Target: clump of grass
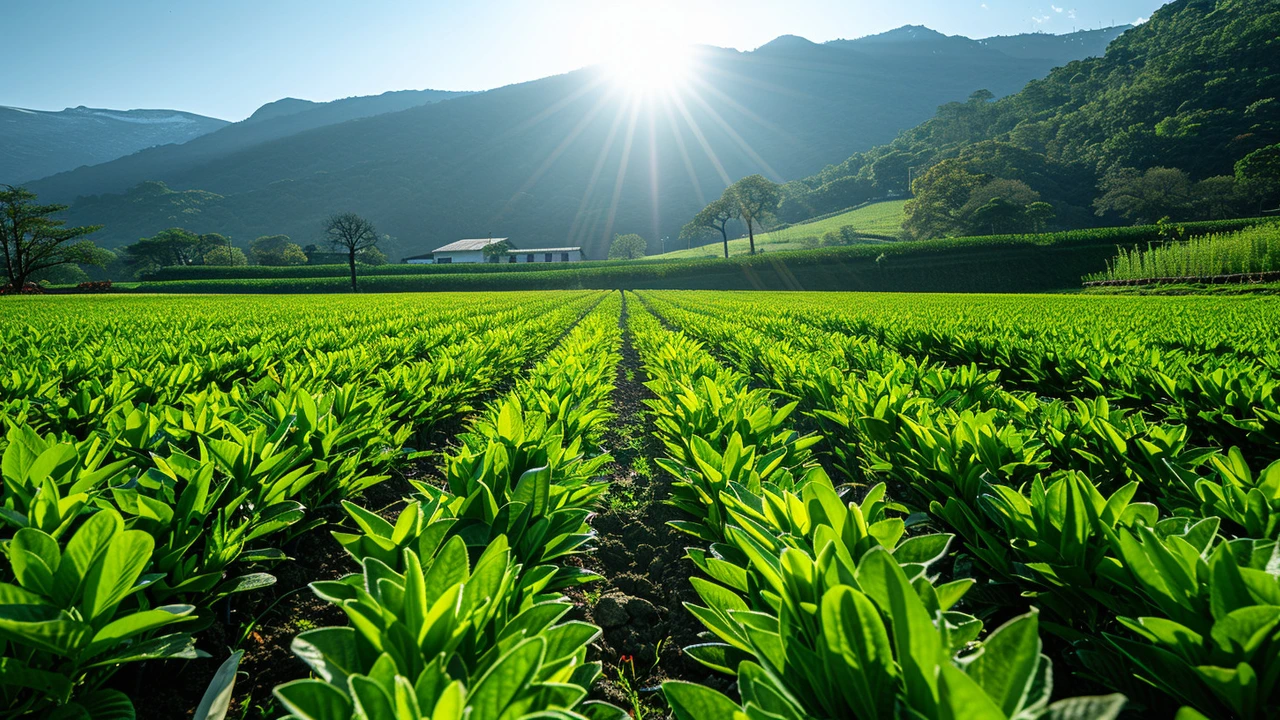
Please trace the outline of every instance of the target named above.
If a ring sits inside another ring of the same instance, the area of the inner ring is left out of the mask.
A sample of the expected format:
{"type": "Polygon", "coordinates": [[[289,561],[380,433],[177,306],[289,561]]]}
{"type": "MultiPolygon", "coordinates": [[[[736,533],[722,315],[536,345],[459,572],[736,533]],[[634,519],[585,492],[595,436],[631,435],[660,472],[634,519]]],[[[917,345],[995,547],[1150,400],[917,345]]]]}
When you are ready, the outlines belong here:
{"type": "Polygon", "coordinates": [[[1088,276],[1086,281],[1109,281],[1166,278],[1205,278],[1226,275],[1270,272],[1280,270],[1280,224],[1267,224],[1232,233],[1206,235],[1145,248],[1119,249],[1119,254],[1109,263],[1106,271],[1088,276]]]}
{"type": "Polygon", "coordinates": [[[632,513],[642,505],[634,488],[628,484],[614,483],[610,488],[606,497],[609,507],[613,512],[624,513],[632,513]]]}

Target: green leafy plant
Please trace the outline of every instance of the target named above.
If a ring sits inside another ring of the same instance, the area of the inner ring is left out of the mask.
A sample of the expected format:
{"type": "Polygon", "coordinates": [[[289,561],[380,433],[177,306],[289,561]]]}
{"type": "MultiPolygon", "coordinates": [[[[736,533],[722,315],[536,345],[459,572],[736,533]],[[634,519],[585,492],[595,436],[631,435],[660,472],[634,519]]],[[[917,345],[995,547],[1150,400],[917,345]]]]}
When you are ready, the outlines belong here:
{"type": "Polygon", "coordinates": [[[147,572],[155,542],[143,531],[126,529],[121,515],[110,509],[93,514],[63,543],[36,527],[21,528],[3,547],[8,566],[3,569],[15,582],[0,582],[0,637],[3,654],[0,687],[9,713],[48,713],[61,718],[111,718],[133,710],[129,699],[121,693],[101,686],[119,664],[154,659],[198,657],[189,633],[168,631],[192,617],[193,605],[145,606],[139,592],[161,577],[147,572]]]}

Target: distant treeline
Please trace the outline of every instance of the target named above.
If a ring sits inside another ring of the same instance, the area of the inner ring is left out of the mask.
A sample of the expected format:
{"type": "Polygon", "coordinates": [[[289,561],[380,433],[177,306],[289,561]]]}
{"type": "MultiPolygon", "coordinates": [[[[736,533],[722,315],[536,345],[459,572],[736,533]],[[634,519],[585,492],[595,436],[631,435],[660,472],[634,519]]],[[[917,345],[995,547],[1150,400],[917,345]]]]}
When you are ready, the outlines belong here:
{"type": "MultiPolygon", "coordinates": [[[[547,269],[535,265],[371,266],[360,282],[362,292],[391,292],[584,288],[654,289],[658,288],[982,292],[1040,292],[1078,287],[1083,276],[1104,270],[1118,248],[1159,243],[1212,233],[1229,232],[1268,221],[1260,218],[1183,224],[1109,228],[1034,235],[985,236],[733,256],[729,259],[705,258],[666,261],[574,263],[547,269]]],[[[340,266],[307,266],[286,268],[180,268],[171,276],[186,279],[142,282],[137,289],[143,292],[239,293],[340,293],[348,287],[340,266]],[[193,272],[223,270],[250,273],[254,276],[192,278],[193,272]]]]}

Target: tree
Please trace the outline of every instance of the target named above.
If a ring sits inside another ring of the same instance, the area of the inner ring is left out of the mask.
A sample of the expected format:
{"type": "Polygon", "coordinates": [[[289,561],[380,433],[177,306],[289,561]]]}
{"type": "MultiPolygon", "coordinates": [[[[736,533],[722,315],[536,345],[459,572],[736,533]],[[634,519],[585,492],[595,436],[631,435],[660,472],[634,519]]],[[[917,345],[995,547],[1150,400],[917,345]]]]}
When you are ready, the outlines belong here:
{"type": "Polygon", "coordinates": [[[352,291],[357,291],[356,259],[358,254],[376,246],[380,239],[372,223],[356,214],[348,212],[330,216],[325,222],[325,236],[335,250],[347,252],[352,291]]]}
{"type": "Polygon", "coordinates": [[[754,225],[775,211],[779,203],[779,186],[761,175],[757,174],[743,178],[729,187],[725,192],[725,197],[736,207],[738,215],[747,224],[750,252],[753,256],[756,252],[754,241],[754,225]]]}
{"type": "Polygon", "coordinates": [[[986,232],[993,235],[1010,233],[1019,231],[1026,219],[1025,206],[1001,197],[996,197],[974,210],[970,217],[970,224],[979,232],[986,232]]]}
{"type": "Polygon", "coordinates": [[[609,248],[608,259],[620,259],[631,260],[645,257],[647,250],[647,241],[638,234],[617,234],[609,248]]]}
{"type": "Polygon", "coordinates": [[[65,221],[54,219],[51,215],[66,210],[68,206],[55,204],[40,205],[35,202],[37,196],[24,188],[0,184],[0,249],[3,253],[6,274],[10,285],[20,289],[36,273],[69,264],[94,261],[93,252],[96,246],[90,241],[76,241],[96,231],[102,226],[66,227],[65,221]]]}
{"type": "Polygon", "coordinates": [[[498,263],[511,252],[513,246],[508,240],[501,240],[501,241],[487,245],[483,249],[482,253],[488,263],[498,263]]]}
{"type": "Polygon", "coordinates": [[[193,265],[201,263],[208,252],[219,245],[214,238],[219,236],[201,236],[181,228],[169,228],[158,233],[154,236],[140,239],[135,243],[122,248],[128,263],[136,273],[148,272],[161,267],[180,265],[193,265]]]}
{"type": "Polygon", "coordinates": [[[973,196],[974,191],[987,183],[987,177],[968,171],[958,159],[949,159],[938,163],[914,181],[912,189],[914,197],[905,204],[903,229],[907,236],[916,239],[924,239],[955,234],[964,226],[964,218],[961,211],[973,196]]]}
{"type": "Polygon", "coordinates": [[[969,199],[957,214],[963,226],[959,229],[970,235],[1011,233],[1027,231],[1031,225],[1024,209],[1040,200],[1040,195],[1022,181],[998,177],[971,191],[969,199]]]}
{"type": "Polygon", "coordinates": [[[1176,168],[1155,167],[1141,173],[1129,168],[1116,171],[1102,183],[1103,195],[1093,202],[1098,216],[1113,212],[1137,224],[1151,224],[1165,217],[1175,220],[1184,219],[1190,211],[1192,203],[1192,184],[1186,173],[1176,168]]]}
{"type": "Polygon", "coordinates": [[[1049,203],[1041,201],[1036,201],[1027,205],[1025,209],[1025,216],[1033,231],[1037,233],[1042,233],[1046,231],[1048,224],[1055,219],[1057,214],[1055,208],[1049,203]]]}
{"type": "Polygon", "coordinates": [[[224,244],[215,247],[205,254],[203,261],[204,265],[213,266],[244,267],[248,264],[247,257],[241,249],[228,244],[224,244]]]}
{"type": "Polygon", "coordinates": [[[280,266],[300,265],[305,264],[309,261],[309,257],[304,250],[286,235],[273,235],[269,236],[261,236],[250,242],[250,254],[255,265],[280,266]]]}
{"type": "Polygon", "coordinates": [[[1239,216],[1240,211],[1244,209],[1246,204],[1245,199],[1239,188],[1235,177],[1227,175],[1206,178],[1194,184],[1193,191],[1193,202],[1198,218],[1208,220],[1220,220],[1239,216]]]}
{"type": "Polygon", "coordinates": [[[377,247],[373,247],[366,250],[361,253],[359,259],[362,264],[369,265],[385,265],[388,261],[388,256],[377,247]]]}
{"type": "Polygon", "coordinates": [[[1280,208],[1280,143],[1251,152],[1234,165],[1234,171],[1239,188],[1252,200],[1258,203],[1258,209],[1262,212],[1271,211],[1280,208]]]}
{"type": "Polygon", "coordinates": [[[693,220],[682,228],[680,235],[690,246],[693,239],[703,236],[712,232],[719,232],[722,237],[725,258],[729,258],[729,251],[727,241],[727,224],[738,217],[737,206],[729,200],[725,195],[709,204],[693,218],[693,220]]]}
{"type": "Polygon", "coordinates": [[[823,234],[820,241],[822,246],[832,247],[839,246],[847,246],[855,244],[859,241],[859,235],[855,227],[851,225],[845,225],[835,230],[829,231],[823,234]]]}

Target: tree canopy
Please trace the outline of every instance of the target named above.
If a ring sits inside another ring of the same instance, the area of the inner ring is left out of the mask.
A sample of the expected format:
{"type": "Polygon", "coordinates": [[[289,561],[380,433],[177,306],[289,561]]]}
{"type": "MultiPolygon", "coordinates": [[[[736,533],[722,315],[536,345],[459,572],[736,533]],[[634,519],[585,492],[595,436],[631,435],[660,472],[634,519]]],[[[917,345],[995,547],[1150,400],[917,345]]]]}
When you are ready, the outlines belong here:
{"type": "Polygon", "coordinates": [[[146,272],[162,267],[181,265],[197,265],[203,263],[205,255],[217,247],[227,245],[230,241],[223,236],[216,234],[199,235],[182,228],[168,228],[151,237],[139,239],[136,243],[124,247],[123,252],[127,263],[137,272],[146,272]]]}
{"type": "Polygon", "coordinates": [[[617,259],[631,260],[645,257],[647,252],[647,241],[638,234],[617,234],[613,240],[609,249],[608,258],[612,260],[617,259]]]}
{"type": "Polygon", "coordinates": [[[35,274],[75,263],[94,263],[96,257],[94,244],[82,238],[99,230],[101,226],[68,227],[63,220],[56,219],[51,216],[67,209],[65,205],[37,203],[35,194],[23,188],[9,185],[0,185],[0,245],[8,283],[11,287],[20,288],[35,274]]]}
{"type": "Polygon", "coordinates": [[[254,265],[279,266],[301,265],[308,263],[308,256],[298,244],[294,243],[288,235],[280,235],[261,236],[250,242],[249,247],[254,265]]]}
{"type": "Polygon", "coordinates": [[[747,224],[750,252],[755,255],[754,230],[761,221],[775,213],[780,199],[780,190],[779,186],[761,175],[757,174],[742,178],[726,189],[724,197],[736,207],[737,215],[747,224]]]}
{"type": "Polygon", "coordinates": [[[482,253],[488,262],[494,263],[498,262],[512,251],[514,247],[508,240],[502,240],[501,241],[487,245],[483,249],[482,253]]]}
{"type": "Polygon", "coordinates": [[[739,211],[737,205],[728,198],[726,193],[706,206],[688,223],[681,230],[680,236],[690,247],[693,240],[718,232],[722,238],[725,258],[729,257],[727,230],[728,223],[739,217],[739,211]]]}

